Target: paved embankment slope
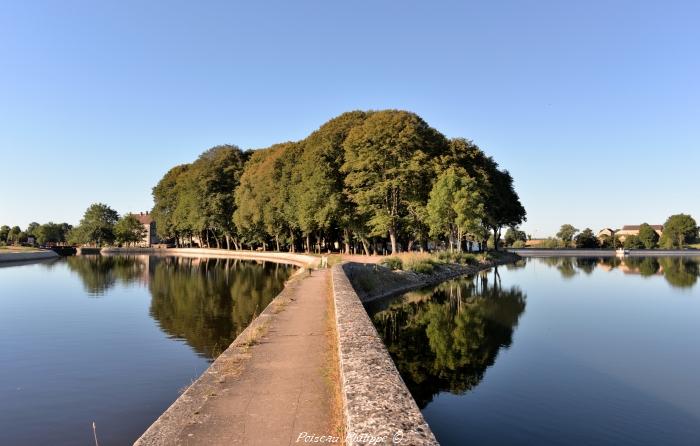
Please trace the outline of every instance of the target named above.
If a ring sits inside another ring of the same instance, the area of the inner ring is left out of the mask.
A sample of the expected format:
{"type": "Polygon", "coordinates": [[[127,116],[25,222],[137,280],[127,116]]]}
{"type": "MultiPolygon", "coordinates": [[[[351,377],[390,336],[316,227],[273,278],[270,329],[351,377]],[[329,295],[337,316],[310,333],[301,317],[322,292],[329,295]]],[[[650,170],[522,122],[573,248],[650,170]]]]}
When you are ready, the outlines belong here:
{"type": "Polygon", "coordinates": [[[59,255],[53,251],[49,250],[37,250],[39,251],[17,252],[4,252],[0,251],[0,263],[8,264],[11,262],[20,262],[24,263],[26,262],[50,259],[59,257],[59,255]]]}

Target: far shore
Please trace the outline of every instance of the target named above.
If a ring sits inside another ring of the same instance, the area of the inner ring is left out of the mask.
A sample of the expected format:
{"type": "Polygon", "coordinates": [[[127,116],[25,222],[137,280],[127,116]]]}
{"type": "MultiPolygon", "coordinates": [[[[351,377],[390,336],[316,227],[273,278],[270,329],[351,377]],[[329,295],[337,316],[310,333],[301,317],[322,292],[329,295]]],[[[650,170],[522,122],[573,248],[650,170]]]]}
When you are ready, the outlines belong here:
{"type": "MultiPolygon", "coordinates": [[[[618,256],[617,251],[610,249],[592,249],[560,248],[551,249],[543,248],[507,248],[506,250],[524,257],[570,256],[613,257],[618,256]]],[[[625,256],[700,256],[700,250],[694,249],[686,249],[682,250],[676,249],[672,250],[662,249],[633,249],[631,250],[625,250],[625,256]]]]}
{"type": "Polygon", "coordinates": [[[51,250],[23,250],[19,251],[2,249],[0,252],[0,263],[7,265],[16,263],[20,263],[22,264],[30,262],[51,259],[60,257],[57,253],[51,250]]]}

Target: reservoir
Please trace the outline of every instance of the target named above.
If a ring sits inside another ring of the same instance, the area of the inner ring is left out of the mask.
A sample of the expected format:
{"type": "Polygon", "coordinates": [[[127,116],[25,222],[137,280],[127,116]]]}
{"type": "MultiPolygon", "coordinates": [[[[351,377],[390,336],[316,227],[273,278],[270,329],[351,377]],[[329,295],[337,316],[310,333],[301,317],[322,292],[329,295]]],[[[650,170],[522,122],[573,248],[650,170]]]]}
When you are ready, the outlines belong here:
{"type": "Polygon", "coordinates": [[[369,305],[368,310],[399,371],[440,443],[444,445],[700,445],[700,295],[698,258],[631,258],[532,258],[414,292],[390,300],[369,305]]]}
{"type": "Polygon", "coordinates": [[[131,444],[211,363],[283,288],[294,267],[279,264],[229,259],[207,259],[155,256],[78,256],[20,266],[0,267],[0,445],[50,444],[55,445],[94,444],[92,422],[96,427],[97,437],[101,446],[131,444]]]}

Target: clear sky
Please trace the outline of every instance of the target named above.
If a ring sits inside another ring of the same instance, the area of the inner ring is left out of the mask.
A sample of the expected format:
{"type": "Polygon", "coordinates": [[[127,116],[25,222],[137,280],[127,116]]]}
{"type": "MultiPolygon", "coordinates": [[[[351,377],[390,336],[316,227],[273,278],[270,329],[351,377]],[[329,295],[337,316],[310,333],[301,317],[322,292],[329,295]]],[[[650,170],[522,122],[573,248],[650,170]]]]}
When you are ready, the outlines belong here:
{"type": "Polygon", "coordinates": [[[304,137],[328,119],[346,110],[395,108],[412,110],[449,137],[469,137],[512,173],[529,218],[523,229],[537,237],[553,234],[563,222],[596,229],[644,222],[662,223],[670,213],[687,212],[700,219],[700,3],[668,1],[454,1],[220,1],[17,1],[2,2],[0,15],[0,223],[25,226],[31,221],[77,222],[90,202],[105,202],[121,213],[151,209],[151,189],[170,166],[191,161],[210,146],[229,142],[249,149],[304,137]]]}

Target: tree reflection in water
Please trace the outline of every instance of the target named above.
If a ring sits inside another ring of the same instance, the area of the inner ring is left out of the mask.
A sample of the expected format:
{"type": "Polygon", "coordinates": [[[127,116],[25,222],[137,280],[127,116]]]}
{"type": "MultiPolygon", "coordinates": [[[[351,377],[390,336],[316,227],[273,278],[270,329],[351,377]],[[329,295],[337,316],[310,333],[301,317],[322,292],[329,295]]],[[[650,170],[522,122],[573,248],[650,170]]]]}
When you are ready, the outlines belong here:
{"type": "Polygon", "coordinates": [[[557,269],[563,278],[570,278],[576,275],[578,270],[582,271],[587,274],[591,274],[596,267],[608,271],[618,269],[626,274],[638,274],[644,277],[648,277],[656,275],[663,275],[666,281],[672,286],[678,288],[686,288],[693,287],[696,283],[700,274],[700,269],[697,257],[660,257],[631,256],[623,258],[611,257],[578,257],[574,258],[566,257],[552,257],[538,259],[541,263],[557,269]]]}
{"type": "Polygon", "coordinates": [[[425,407],[438,392],[447,391],[458,394],[468,391],[480,383],[487,368],[493,365],[500,349],[511,345],[514,330],[525,308],[526,300],[524,293],[518,288],[501,289],[499,271],[495,268],[492,273],[483,273],[476,276],[446,282],[427,292],[410,293],[395,301],[386,308],[373,314],[373,320],[403,378],[420,407],[425,407]]]}
{"type": "Polygon", "coordinates": [[[271,301],[284,288],[284,283],[294,269],[290,266],[267,262],[242,261],[235,259],[209,259],[149,256],[98,256],[72,256],[66,259],[69,269],[79,276],[88,294],[92,296],[102,296],[111,288],[118,284],[124,285],[139,284],[148,288],[151,295],[150,315],[156,320],[162,330],[170,336],[183,339],[199,354],[210,359],[216,358],[271,301]]]}

